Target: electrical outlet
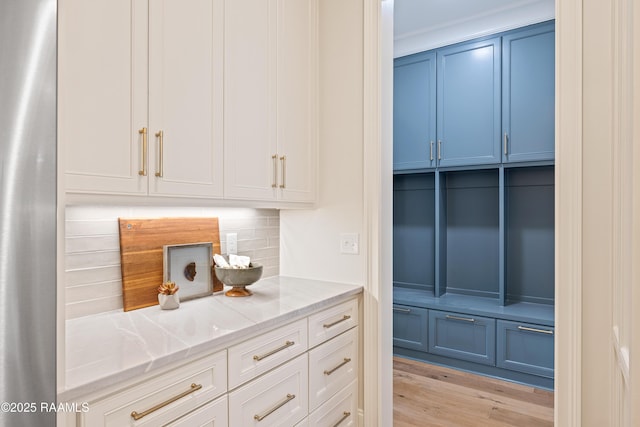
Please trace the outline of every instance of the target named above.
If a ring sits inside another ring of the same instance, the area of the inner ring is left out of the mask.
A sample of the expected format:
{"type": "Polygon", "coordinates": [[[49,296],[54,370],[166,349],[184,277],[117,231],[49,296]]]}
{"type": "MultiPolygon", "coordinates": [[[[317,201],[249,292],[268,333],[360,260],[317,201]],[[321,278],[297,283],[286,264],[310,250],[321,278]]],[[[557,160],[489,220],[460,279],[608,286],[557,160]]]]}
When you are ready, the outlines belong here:
{"type": "Polygon", "coordinates": [[[226,236],[226,242],[227,254],[232,254],[236,255],[238,250],[237,241],[237,233],[227,233],[226,236]]]}
{"type": "Polygon", "coordinates": [[[342,233],[340,236],[340,252],[344,254],[359,254],[359,235],[356,233],[342,233]]]}

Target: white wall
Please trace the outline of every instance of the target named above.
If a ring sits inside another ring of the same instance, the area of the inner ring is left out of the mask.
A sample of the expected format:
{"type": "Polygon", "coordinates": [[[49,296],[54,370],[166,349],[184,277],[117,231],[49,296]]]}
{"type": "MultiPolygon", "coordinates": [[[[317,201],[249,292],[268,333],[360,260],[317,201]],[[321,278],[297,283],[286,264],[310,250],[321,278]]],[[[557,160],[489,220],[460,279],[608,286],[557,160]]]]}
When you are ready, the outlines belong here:
{"type": "Polygon", "coordinates": [[[281,234],[280,271],[281,275],[363,284],[365,279],[365,244],[363,206],[363,8],[361,0],[321,0],[319,4],[320,81],[319,124],[319,201],[317,210],[307,211],[281,211],[280,220],[281,234]],[[340,233],[358,233],[360,237],[360,253],[356,255],[340,254],[340,233]]]}

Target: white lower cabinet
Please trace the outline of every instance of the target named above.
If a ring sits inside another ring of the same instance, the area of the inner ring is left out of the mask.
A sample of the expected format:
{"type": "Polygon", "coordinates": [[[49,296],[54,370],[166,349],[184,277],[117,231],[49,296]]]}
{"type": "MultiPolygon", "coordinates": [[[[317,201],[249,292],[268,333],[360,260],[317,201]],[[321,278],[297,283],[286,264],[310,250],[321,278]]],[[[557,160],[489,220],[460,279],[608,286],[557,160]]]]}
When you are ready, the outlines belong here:
{"type": "Polygon", "coordinates": [[[227,391],[227,352],[225,350],[178,368],[170,370],[158,376],[127,388],[106,398],[88,401],[90,408],[88,412],[80,414],[79,426],[86,427],[161,426],[173,421],[214,399],[227,391]]]}
{"type": "Polygon", "coordinates": [[[229,359],[228,370],[229,388],[232,389],[261,374],[307,351],[307,319],[302,319],[298,321],[258,336],[229,348],[229,359]]]}
{"type": "Polygon", "coordinates": [[[229,394],[229,421],[231,426],[292,426],[305,418],[308,413],[308,365],[307,354],[303,354],[295,359],[234,391],[229,394]]]}
{"type": "Polygon", "coordinates": [[[166,372],[126,382],[78,400],[89,403],[90,410],[64,422],[67,427],[143,427],[169,426],[173,427],[320,426],[356,426],[358,417],[358,363],[359,320],[358,300],[354,298],[236,344],[216,353],[180,366],[167,368],[166,372]]]}
{"type": "Polygon", "coordinates": [[[228,420],[228,397],[225,395],[202,407],[167,425],[167,427],[192,427],[196,426],[201,427],[225,427],[229,425],[228,420]]]}
{"type": "Polygon", "coordinates": [[[309,352],[309,379],[310,391],[309,395],[310,411],[316,409],[336,393],[348,385],[357,378],[358,372],[358,327],[355,327],[341,335],[315,348],[309,352]]]}
{"type": "Polygon", "coordinates": [[[355,379],[346,387],[337,393],[309,415],[307,425],[310,427],[338,427],[357,426],[358,410],[358,383],[355,379]]]}

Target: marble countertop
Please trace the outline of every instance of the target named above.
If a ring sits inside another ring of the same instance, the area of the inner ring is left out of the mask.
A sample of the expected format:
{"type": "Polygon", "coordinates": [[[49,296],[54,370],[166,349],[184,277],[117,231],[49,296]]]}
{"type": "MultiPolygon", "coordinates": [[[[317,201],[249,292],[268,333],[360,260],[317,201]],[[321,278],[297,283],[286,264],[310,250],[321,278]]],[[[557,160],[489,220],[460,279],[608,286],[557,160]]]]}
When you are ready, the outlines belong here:
{"type": "Polygon", "coordinates": [[[278,276],[260,280],[251,286],[252,296],[243,298],[226,297],[223,293],[184,302],[175,310],[162,310],[157,306],[126,312],[120,310],[66,321],[66,367],[64,388],[58,392],[59,401],[70,401],[170,364],[214,352],[273,327],[304,316],[323,308],[336,304],[362,292],[362,286],[278,276]]]}

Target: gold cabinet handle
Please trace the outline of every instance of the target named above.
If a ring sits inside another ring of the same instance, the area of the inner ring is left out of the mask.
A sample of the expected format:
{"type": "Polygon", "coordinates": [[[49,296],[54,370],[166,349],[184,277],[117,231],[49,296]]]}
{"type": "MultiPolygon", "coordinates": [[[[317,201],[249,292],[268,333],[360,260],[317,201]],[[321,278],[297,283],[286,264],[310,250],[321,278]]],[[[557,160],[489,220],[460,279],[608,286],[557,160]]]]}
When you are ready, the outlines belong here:
{"type": "Polygon", "coordinates": [[[280,158],[282,170],[281,172],[282,178],[282,182],[280,186],[282,189],[286,188],[286,156],[284,156],[280,157],[280,158]]]}
{"type": "Polygon", "coordinates": [[[287,342],[283,345],[262,355],[254,355],[253,358],[255,361],[259,361],[264,359],[285,349],[289,347],[294,345],[296,343],[293,341],[285,341],[287,342]]]}
{"type": "Polygon", "coordinates": [[[345,315],[340,319],[338,320],[328,324],[323,324],[323,327],[326,328],[330,328],[340,323],[350,319],[352,317],[349,315],[345,315]]]}
{"type": "Polygon", "coordinates": [[[272,408],[270,409],[262,415],[258,414],[254,415],[254,419],[260,422],[261,421],[274,412],[296,397],[294,394],[287,394],[285,399],[278,403],[272,408]]]}
{"type": "Polygon", "coordinates": [[[438,140],[437,144],[437,156],[438,160],[441,160],[441,147],[442,141],[440,140],[438,140]]]}
{"type": "Polygon", "coordinates": [[[350,417],[351,413],[352,412],[346,411],[343,412],[343,417],[337,422],[333,425],[333,427],[337,427],[343,422],[350,417]]]}
{"type": "Polygon", "coordinates": [[[142,148],[141,169],[137,172],[141,176],[147,176],[146,164],[148,144],[147,139],[147,129],[148,128],[144,127],[138,131],[141,136],[142,134],[142,148]]]}
{"type": "Polygon", "coordinates": [[[508,155],[508,135],[506,131],[504,134],[503,143],[504,155],[508,155]]]}
{"type": "Polygon", "coordinates": [[[433,150],[434,142],[432,141],[430,141],[430,161],[433,161],[434,159],[433,154],[433,150]]]}
{"type": "Polygon", "coordinates": [[[132,418],[137,421],[150,414],[176,401],[202,388],[201,384],[192,383],[190,389],[151,408],[139,413],[134,410],[131,414],[132,418]]]}
{"type": "Polygon", "coordinates": [[[446,319],[462,321],[473,323],[475,322],[475,319],[473,318],[459,317],[458,316],[446,315],[446,319]]]}
{"type": "Polygon", "coordinates": [[[159,143],[159,170],[156,171],[155,174],[156,177],[163,177],[163,145],[164,147],[163,140],[163,131],[161,130],[157,132],[156,133],[155,135],[157,139],[158,137],[159,143]]]}
{"type": "Polygon", "coordinates": [[[351,361],[351,358],[344,358],[342,362],[333,368],[329,370],[325,370],[324,373],[324,374],[328,376],[335,372],[337,370],[345,365],[351,361]]]}
{"type": "Polygon", "coordinates": [[[522,331],[525,331],[539,333],[550,335],[551,335],[555,334],[553,330],[548,330],[533,328],[522,326],[518,326],[518,329],[522,331]]]}
{"type": "Polygon", "coordinates": [[[275,154],[270,158],[272,158],[273,168],[273,173],[272,188],[277,188],[277,162],[278,158],[277,154],[275,154]]]}
{"type": "Polygon", "coordinates": [[[410,313],[411,311],[410,309],[404,308],[393,307],[393,311],[405,313],[410,313]]]}

